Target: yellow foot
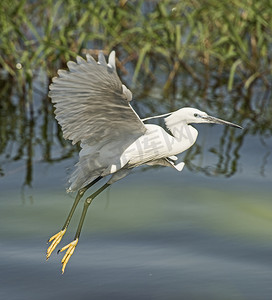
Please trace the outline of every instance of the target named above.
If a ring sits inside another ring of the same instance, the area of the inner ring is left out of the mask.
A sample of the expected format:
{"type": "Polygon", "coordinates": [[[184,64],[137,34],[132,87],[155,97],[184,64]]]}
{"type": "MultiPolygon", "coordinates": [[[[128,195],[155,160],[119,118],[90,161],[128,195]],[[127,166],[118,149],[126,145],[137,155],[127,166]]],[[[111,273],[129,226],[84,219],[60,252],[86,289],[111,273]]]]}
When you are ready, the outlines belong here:
{"type": "Polygon", "coordinates": [[[48,241],[49,242],[53,241],[51,245],[48,247],[46,257],[46,259],[47,261],[56,247],[60,242],[62,238],[66,231],[66,229],[65,229],[63,230],[62,230],[50,238],[48,241]]]}
{"type": "Polygon", "coordinates": [[[67,249],[68,249],[65,254],[61,262],[62,264],[62,274],[64,273],[65,269],[66,266],[70,258],[74,252],[76,246],[78,242],[78,238],[76,239],[72,242],[65,246],[60,250],[59,249],[58,253],[63,251],[67,249]]]}

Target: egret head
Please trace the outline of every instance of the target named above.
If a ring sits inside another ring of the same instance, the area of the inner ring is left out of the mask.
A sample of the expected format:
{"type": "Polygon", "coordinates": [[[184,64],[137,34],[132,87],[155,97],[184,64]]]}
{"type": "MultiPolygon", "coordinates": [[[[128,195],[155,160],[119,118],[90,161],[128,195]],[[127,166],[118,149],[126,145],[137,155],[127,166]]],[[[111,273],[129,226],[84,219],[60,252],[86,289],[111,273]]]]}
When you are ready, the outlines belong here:
{"type": "Polygon", "coordinates": [[[205,123],[222,124],[242,129],[242,127],[233,123],[214,117],[208,115],[207,113],[194,108],[186,107],[178,110],[172,113],[170,116],[166,118],[166,124],[167,122],[169,126],[177,124],[181,122],[184,122],[188,124],[197,123],[205,123]]]}

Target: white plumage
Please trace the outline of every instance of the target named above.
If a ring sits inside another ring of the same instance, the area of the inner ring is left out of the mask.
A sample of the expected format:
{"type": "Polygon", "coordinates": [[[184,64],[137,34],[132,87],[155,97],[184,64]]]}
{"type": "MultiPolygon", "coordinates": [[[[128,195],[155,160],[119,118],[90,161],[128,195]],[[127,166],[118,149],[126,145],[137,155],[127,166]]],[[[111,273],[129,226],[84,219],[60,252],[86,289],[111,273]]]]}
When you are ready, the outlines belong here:
{"type": "Polygon", "coordinates": [[[151,117],[141,120],[131,106],[132,93],[120,80],[116,72],[115,59],[115,52],[111,51],[107,63],[102,51],[98,54],[98,63],[87,53],[87,61],[78,56],[76,63],[71,61],[66,64],[70,71],[58,70],[59,77],[53,78],[49,94],[56,108],[55,113],[58,121],[62,128],[64,138],[71,140],[73,144],[80,142],[81,148],[76,169],[70,179],[70,186],[69,191],[78,191],[75,201],[61,231],[50,238],[48,242],[52,242],[47,251],[47,259],[61,240],[66,231],[76,207],[86,190],[106,176],[112,174],[111,179],[86,199],[74,241],[64,247],[60,251],[68,250],[62,260],[62,271],[63,273],[67,263],[74,251],[77,244],[88,207],[94,198],[114,182],[124,177],[134,168],[143,164],[167,166],[172,167],[179,171],[183,170],[184,162],[174,163],[177,159],[176,155],[186,150],[195,143],[198,133],[196,129],[189,124],[194,123],[215,123],[224,124],[241,128],[238,125],[212,117],[201,111],[193,108],[182,108],[175,112],[162,115],[156,117],[165,117],[165,123],[169,133],[159,126],[150,124],[144,124],[143,121],[155,118],[151,117]]]}
{"type": "MultiPolygon", "coordinates": [[[[57,120],[62,127],[64,138],[69,139],[74,143],[81,142],[81,149],[76,169],[70,179],[70,191],[77,190],[85,186],[99,176],[105,176],[115,173],[121,169],[128,170],[112,177],[111,183],[125,176],[131,168],[144,164],[153,165],[157,164],[174,167],[178,170],[182,169],[183,163],[176,167],[169,156],[177,154],[189,148],[195,141],[197,134],[193,128],[188,129],[180,128],[175,132],[173,125],[167,126],[174,135],[180,130],[184,131],[183,142],[178,145],[176,139],[159,126],[155,125],[145,125],[140,119],[129,103],[132,99],[132,93],[120,80],[116,72],[115,59],[115,54],[113,50],[109,56],[109,60],[107,64],[104,56],[100,51],[98,63],[88,54],[86,62],[82,57],[77,57],[77,63],[71,62],[67,63],[69,71],[58,70],[59,77],[53,78],[53,82],[50,86],[50,96],[56,108],[55,112],[57,120]]],[[[171,116],[166,119],[166,124],[170,122],[171,116]]]]}

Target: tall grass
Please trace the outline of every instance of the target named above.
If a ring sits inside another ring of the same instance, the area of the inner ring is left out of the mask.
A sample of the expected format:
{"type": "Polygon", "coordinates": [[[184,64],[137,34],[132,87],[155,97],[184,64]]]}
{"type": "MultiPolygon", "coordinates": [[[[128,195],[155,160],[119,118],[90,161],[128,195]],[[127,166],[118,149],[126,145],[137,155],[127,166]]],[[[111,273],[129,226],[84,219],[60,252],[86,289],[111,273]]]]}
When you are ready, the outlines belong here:
{"type": "Polygon", "coordinates": [[[234,84],[241,84],[248,89],[255,80],[261,79],[264,85],[268,85],[271,78],[272,40],[272,2],[268,0],[195,0],[173,1],[168,0],[158,1],[113,1],[97,0],[93,1],[59,0],[32,1],[22,0],[13,1],[11,6],[9,0],[2,0],[0,6],[0,33],[1,37],[0,50],[0,67],[21,83],[29,83],[37,70],[42,66],[50,76],[57,67],[86,48],[109,50],[115,48],[122,50],[127,60],[135,60],[134,81],[138,76],[140,71],[150,72],[152,64],[158,60],[167,67],[167,75],[165,83],[165,89],[169,88],[173,79],[181,70],[187,72],[196,80],[201,81],[208,80],[211,72],[215,72],[228,78],[228,89],[232,89],[234,84]]]}
{"type": "MultiPolygon", "coordinates": [[[[234,0],[130,1],[123,0],[117,1],[95,0],[90,1],[68,0],[28,0],[1,0],[0,5],[0,156],[4,164],[10,161],[25,159],[25,183],[31,185],[33,162],[37,145],[42,153],[42,159],[50,163],[70,157],[75,149],[68,142],[63,140],[61,132],[53,117],[53,108],[47,97],[48,84],[58,68],[64,68],[67,61],[85,53],[89,49],[94,56],[100,48],[107,54],[112,49],[117,50],[118,66],[122,79],[142,86],[136,90],[138,100],[145,99],[147,94],[152,97],[146,102],[139,101],[134,104],[143,117],[148,113],[162,113],[185,105],[198,107],[244,125],[247,129],[233,135],[229,128],[225,130],[220,141],[219,149],[211,148],[210,152],[217,156],[218,162],[216,169],[212,171],[206,166],[200,166],[201,171],[209,175],[221,173],[228,177],[236,172],[239,158],[239,151],[248,132],[261,137],[271,136],[272,132],[271,82],[272,40],[272,0],[234,0]],[[57,146],[59,150],[57,156],[53,150],[57,146]]],[[[186,155],[185,159],[188,169],[199,169],[199,160],[196,164],[194,159],[203,157],[203,149],[196,144],[186,155]]],[[[0,176],[4,174],[4,168],[0,162],[0,176]]]]}

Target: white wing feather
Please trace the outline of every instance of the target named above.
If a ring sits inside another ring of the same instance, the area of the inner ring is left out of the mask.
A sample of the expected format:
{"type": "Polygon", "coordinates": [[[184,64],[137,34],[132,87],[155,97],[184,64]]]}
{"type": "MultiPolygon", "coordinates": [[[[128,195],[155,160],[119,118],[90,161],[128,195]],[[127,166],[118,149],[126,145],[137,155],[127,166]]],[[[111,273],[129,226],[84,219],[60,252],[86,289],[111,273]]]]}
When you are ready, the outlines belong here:
{"type": "Polygon", "coordinates": [[[87,61],[78,56],[77,63],[69,61],[67,64],[69,71],[58,70],[59,77],[53,78],[53,83],[49,86],[50,91],[49,94],[56,108],[55,112],[56,118],[61,126],[63,131],[64,138],[72,140],[73,144],[79,141],[92,145],[99,143],[102,145],[117,139],[128,140],[135,140],[140,136],[145,133],[146,129],[143,123],[135,112],[130,106],[129,102],[132,98],[131,92],[123,85],[117,74],[115,64],[115,53],[113,50],[109,56],[109,60],[108,65],[102,52],[99,52],[98,63],[89,55],[87,55],[87,61]]]}
{"type": "Polygon", "coordinates": [[[108,64],[104,56],[100,51],[97,63],[93,57],[88,54],[86,55],[87,61],[78,56],[77,63],[69,61],[67,65],[70,71],[58,70],[59,77],[53,78],[53,83],[49,86],[50,90],[49,94],[56,108],[55,113],[58,121],[62,128],[64,138],[72,140],[73,145],[80,140],[82,149],[79,156],[79,161],[76,166],[77,167],[70,179],[71,185],[69,190],[76,190],[84,186],[99,176],[105,176],[124,167],[120,162],[120,157],[123,151],[139,137],[143,135],[146,131],[146,127],[132,108],[129,103],[132,99],[132,92],[124,86],[117,75],[115,63],[115,53],[113,50],[109,56],[108,64]]]}

